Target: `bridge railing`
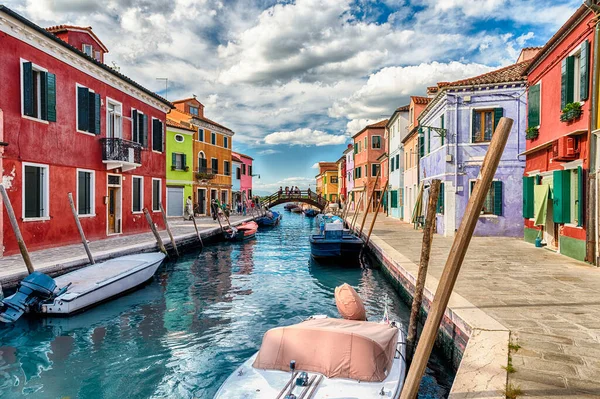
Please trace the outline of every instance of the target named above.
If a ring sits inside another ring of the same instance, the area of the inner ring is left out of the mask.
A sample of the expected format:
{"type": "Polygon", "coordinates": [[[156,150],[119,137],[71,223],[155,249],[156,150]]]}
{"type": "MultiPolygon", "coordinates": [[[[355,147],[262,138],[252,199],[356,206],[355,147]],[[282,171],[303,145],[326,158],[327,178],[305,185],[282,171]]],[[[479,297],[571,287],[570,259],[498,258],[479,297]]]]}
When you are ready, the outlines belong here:
{"type": "Polygon", "coordinates": [[[268,196],[263,198],[262,205],[269,207],[276,202],[292,202],[296,201],[300,202],[311,201],[317,204],[320,208],[325,208],[328,202],[327,200],[313,191],[305,190],[290,192],[287,194],[284,192],[281,193],[277,192],[268,196]]]}

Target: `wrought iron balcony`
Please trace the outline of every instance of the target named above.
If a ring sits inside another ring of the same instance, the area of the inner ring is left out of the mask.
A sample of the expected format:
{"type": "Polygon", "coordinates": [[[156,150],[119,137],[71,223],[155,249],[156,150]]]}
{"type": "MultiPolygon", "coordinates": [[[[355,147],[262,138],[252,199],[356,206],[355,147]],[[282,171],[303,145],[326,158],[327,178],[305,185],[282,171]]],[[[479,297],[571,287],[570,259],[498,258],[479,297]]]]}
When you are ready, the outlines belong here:
{"type": "Polygon", "coordinates": [[[198,167],[200,168],[196,171],[195,176],[197,180],[211,180],[215,178],[217,174],[213,172],[212,168],[204,167],[198,167]]]}
{"type": "Polygon", "coordinates": [[[118,138],[101,138],[100,140],[102,147],[102,160],[107,165],[107,169],[121,168],[125,171],[135,169],[136,167],[141,166],[141,155],[142,147],[139,143],[118,138]]]}

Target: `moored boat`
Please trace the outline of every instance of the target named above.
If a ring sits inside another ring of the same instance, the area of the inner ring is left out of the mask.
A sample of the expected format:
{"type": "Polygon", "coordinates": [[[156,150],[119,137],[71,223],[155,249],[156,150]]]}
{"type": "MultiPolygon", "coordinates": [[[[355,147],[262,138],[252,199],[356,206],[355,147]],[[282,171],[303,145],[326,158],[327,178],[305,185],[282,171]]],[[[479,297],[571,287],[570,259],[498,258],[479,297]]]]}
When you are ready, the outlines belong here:
{"type": "Polygon", "coordinates": [[[325,223],[321,222],[321,234],[311,235],[309,239],[311,248],[311,254],[313,258],[323,260],[329,259],[332,260],[340,259],[358,261],[361,249],[364,243],[361,238],[343,229],[343,224],[339,222],[325,223]]]}
{"type": "Polygon", "coordinates": [[[256,232],[258,228],[258,224],[253,221],[248,221],[250,222],[245,222],[235,227],[231,226],[226,229],[223,234],[225,239],[231,241],[241,241],[250,239],[255,237],[256,232]]]}
{"type": "Polygon", "coordinates": [[[152,277],[165,258],[164,254],[158,252],[123,256],[91,265],[55,278],[37,271],[26,277],[20,284],[17,292],[0,302],[0,321],[10,324],[26,313],[32,313],[66,315],[75,313],[127,292],[143,284],[152,277]]]}
{"type": "Polygon", "coordinates": [[[308,208],[304,209],[304,215],[308,217],[316,217],[319,213],[319,211],[313,208],[308,208]]]}
{"type": "Polygon", "coordinates": [[[290,210],[297,207],[297,203],[286,203],[284,206],[284,210],[288,211],[292,211],[290,210]]]}
{"type": "Polygon", "coordinates": [[[303,211],[301,207],[299,206],[295,206],[295,207],[290,209],[291,212],[294,213],[302,213],[303,211]]]}
{"type": "Polygon", "coordinates": [[[256,222],[259,226],[270,227],[278,225],[282,217],[280,213],[273,211],[268,211],[267,210],[266,215],[256,219],[256,222]]]}

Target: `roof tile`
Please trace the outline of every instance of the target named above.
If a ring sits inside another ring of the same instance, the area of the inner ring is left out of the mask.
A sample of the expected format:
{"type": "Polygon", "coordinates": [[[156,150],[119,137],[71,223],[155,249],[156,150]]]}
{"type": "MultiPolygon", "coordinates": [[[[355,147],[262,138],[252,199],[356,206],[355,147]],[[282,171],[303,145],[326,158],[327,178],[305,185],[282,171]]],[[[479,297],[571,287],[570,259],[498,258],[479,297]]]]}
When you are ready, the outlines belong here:
{"type": "Polygon", "coordinates": [[[438,87],[445,87],[468,86],[501,83],[515,82],[524,80],[523,74],[530,63],[530,61],[523,61],[523,62],[510,65],[484,74],[469,78],[452,82],[442,82],[438,83],[438,87]]]}

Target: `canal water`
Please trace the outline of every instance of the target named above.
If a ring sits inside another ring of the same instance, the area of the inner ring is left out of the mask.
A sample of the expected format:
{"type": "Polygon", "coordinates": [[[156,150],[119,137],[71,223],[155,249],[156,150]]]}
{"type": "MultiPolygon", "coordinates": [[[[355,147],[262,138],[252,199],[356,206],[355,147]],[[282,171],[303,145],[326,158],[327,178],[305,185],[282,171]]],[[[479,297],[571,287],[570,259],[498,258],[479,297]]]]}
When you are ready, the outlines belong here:
{"type": "MultiPolygon", "coordinates": [[[[280,226],[259,232],[255,240],[236,244],[223,243],[206,247],[202,253],[188,253],[177,261],[165,264],[150,283],[139,290],[70,318],[24,319],[9,327],[0,327],[0,398],[211,398],[227,376],[258,349],[264,332],[270,328],[295,323],[313,314],[337,315],[333,288],[345,282],[355,287],[364,300],[369,319],[380,319],[387,299],[390,313],[407,324],[409,311],[380,271],[319,264],[311,261],[307,235],[316,229],[316,220],[285,212],[280,226]]],[[[434,353],[421,387],[420,398],[443,398],[447,396],[454,375],[447,364],[434,353]]]]}

